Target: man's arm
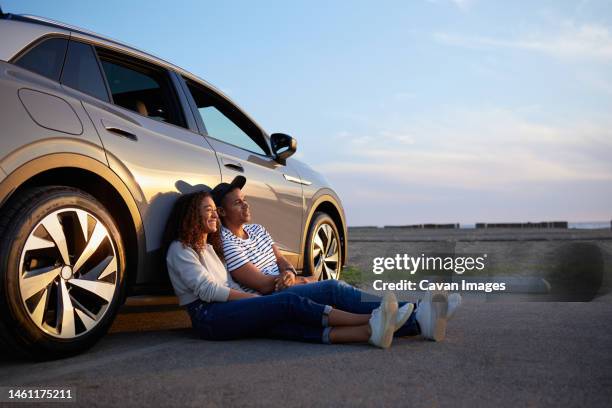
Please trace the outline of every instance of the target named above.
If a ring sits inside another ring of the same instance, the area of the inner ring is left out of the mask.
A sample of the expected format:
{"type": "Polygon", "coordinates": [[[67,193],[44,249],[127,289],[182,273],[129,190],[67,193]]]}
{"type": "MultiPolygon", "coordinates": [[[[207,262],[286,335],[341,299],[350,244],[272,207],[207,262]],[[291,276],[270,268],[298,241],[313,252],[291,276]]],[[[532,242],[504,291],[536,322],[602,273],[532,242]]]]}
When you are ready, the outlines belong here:
{"type": "Polygon", "coordinates": [[[276,244],[273,244],[272,247],[277,263],[279,270],[281,273],[288,270],[293,271],[294,271],[294,267],[293,266],[282,254],[280,250],[276,244]]]}
{"type": "Polygon", "coordinates": [[[263,294],[268,294],[274,292],[275,289],[276,277],[264,274],[251,262],[248,262],[238,268],[230,272],[234,280],[244,286],[254,289],[263,294]]]}
{"type": "Polygon", "coordinates": [[[272,248],[277,261],[278,269],[279,267],[280,276],[276,283],[275,288],[276,291],[282,290],[288,287],[298,284],[306,283],[299,276],[298,278],[294,267],[282,254],[280,250],[276,244],[272,244],[272,248]]]}
{"type": "Polygon", "coordinates": [[[276,244],[273,244],[272,247],[277,260],[277,264],[281,273],[281,279],[279,279],[276,285],[276,290],[281,290],[294,285],[298,284],[305,284],[310,283],[315,281],[314,277],[297,276],[295,269],[291,263],[283,256],[276,244]]]}

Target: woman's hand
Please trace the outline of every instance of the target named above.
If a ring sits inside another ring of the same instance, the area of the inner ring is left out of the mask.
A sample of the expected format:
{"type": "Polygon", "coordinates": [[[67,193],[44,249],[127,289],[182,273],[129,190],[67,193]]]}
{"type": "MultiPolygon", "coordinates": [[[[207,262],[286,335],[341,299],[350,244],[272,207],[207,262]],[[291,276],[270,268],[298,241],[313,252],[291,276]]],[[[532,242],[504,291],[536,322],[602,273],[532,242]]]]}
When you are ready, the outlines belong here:
{"type": "Polygon", "coordinates": [[[230,290],[229,295],[227,300],[229,301],[233,301],[237,300],[246,299],[257,297],[260,296],[257,294],[244,292],[239,290],[231,289],[230,290]]]}

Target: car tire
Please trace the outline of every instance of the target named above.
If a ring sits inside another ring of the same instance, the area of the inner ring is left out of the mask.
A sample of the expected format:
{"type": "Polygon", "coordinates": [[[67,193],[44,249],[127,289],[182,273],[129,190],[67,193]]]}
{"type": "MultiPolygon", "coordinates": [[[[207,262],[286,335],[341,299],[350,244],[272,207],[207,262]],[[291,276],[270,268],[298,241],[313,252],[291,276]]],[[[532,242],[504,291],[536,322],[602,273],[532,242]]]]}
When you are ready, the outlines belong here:
{"type": "Polygon", "coordinates": [[[335,223],[329,215],[323,212],[315,212],[308,230],[305,250],[304,267],[304,274],[307,276],[313,276],[317,280],[338,279],[340,278],[342,263],[342,250],[339,231],[335,223]]]}
{"type": "Polygon", "coordinates": [[[4,207],[0,219],[0,266],[0,336],[10,345],[32,358],[42,360],[60,358],[76,354],[90,347],[106,333],[112,322],[124,293],[125,258],[120,234],[111,215],[94,197],[78,189],[60,186],[33,188],[16,193],[4,207]]]}

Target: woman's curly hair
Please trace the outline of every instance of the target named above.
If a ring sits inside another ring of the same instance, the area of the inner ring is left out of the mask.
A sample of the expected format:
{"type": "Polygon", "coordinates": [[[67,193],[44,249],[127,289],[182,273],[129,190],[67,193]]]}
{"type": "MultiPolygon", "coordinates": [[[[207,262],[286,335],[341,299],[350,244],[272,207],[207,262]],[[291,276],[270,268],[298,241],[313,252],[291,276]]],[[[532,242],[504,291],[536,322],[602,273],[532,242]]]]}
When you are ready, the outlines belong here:
{"type": "Polygon", "coordinates": [[[221,225],[219,220],[217,223],[217,231],[213,233],[208,233],[207,238],[205,243],[203,238],[206,233],[201,210],[203,200],[207,197],[213,198],[209,192],[197,192],[195,193],[185,194],[178,198],[173,208],[167,223],[164,235],[164,253],[166,253],[171,243],[176,240],[193,249],[196,253],[200,253],[204,248],[206,243],[212,245],[214,250],[222,261],[225,262],[224,258],[221,233],[221,225]]]}

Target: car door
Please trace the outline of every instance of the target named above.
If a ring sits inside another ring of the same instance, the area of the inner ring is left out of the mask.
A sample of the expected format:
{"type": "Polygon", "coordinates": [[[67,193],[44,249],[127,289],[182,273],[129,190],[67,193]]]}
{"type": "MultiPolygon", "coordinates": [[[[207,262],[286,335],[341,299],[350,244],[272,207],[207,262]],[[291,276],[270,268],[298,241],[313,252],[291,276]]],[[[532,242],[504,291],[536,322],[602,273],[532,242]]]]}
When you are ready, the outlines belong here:
{"type": "Polygon", "coordinates": [[[243,175],[248,179],[244,190],[251,208],[254,223],[262,224],[270,233],[276,243],[293,264],[297,264],[299,259],[302,230],[302,219],[304,210],[302,186],[299,182],[299,175],[288,165],[282,165],[274,159],[263,131],[239,109],[224,97],[200,83],[188,79],[183,83],[190,96],[195,115],[208,141],[215,150],[220,164],[223,181],[229,182],[237,175],[243,175]]]}
{"type": "Polygon", "coordinates": [[[164,281],[168,280],[162,269],[163,259],[159,259],[162,237],[167,217],[175,200],[181,194],[205,187],[212,188],[222,180],[215,152],[202,135],[198,133],[191,112],[182,108],[187,105],[181,88],[176,86],[176,76],[170,71],[160,66],[98,46],[94,47],[81,42],[71,41],[71,49],[65,66],[70,67],[70,57],[77,61],[77,72],[85,63],[86,59],[93,59],[102,73],[108,89],[109,102],[92,98],[83,98],[83,104],[97,129],[106,150],[110,167],[120,176],[133,178],[141,190],[142,196],[139,204],[144,226],[148,256],[147,260],[151,265],[148,276],[138,276],[136,283],[164,281]]]}

